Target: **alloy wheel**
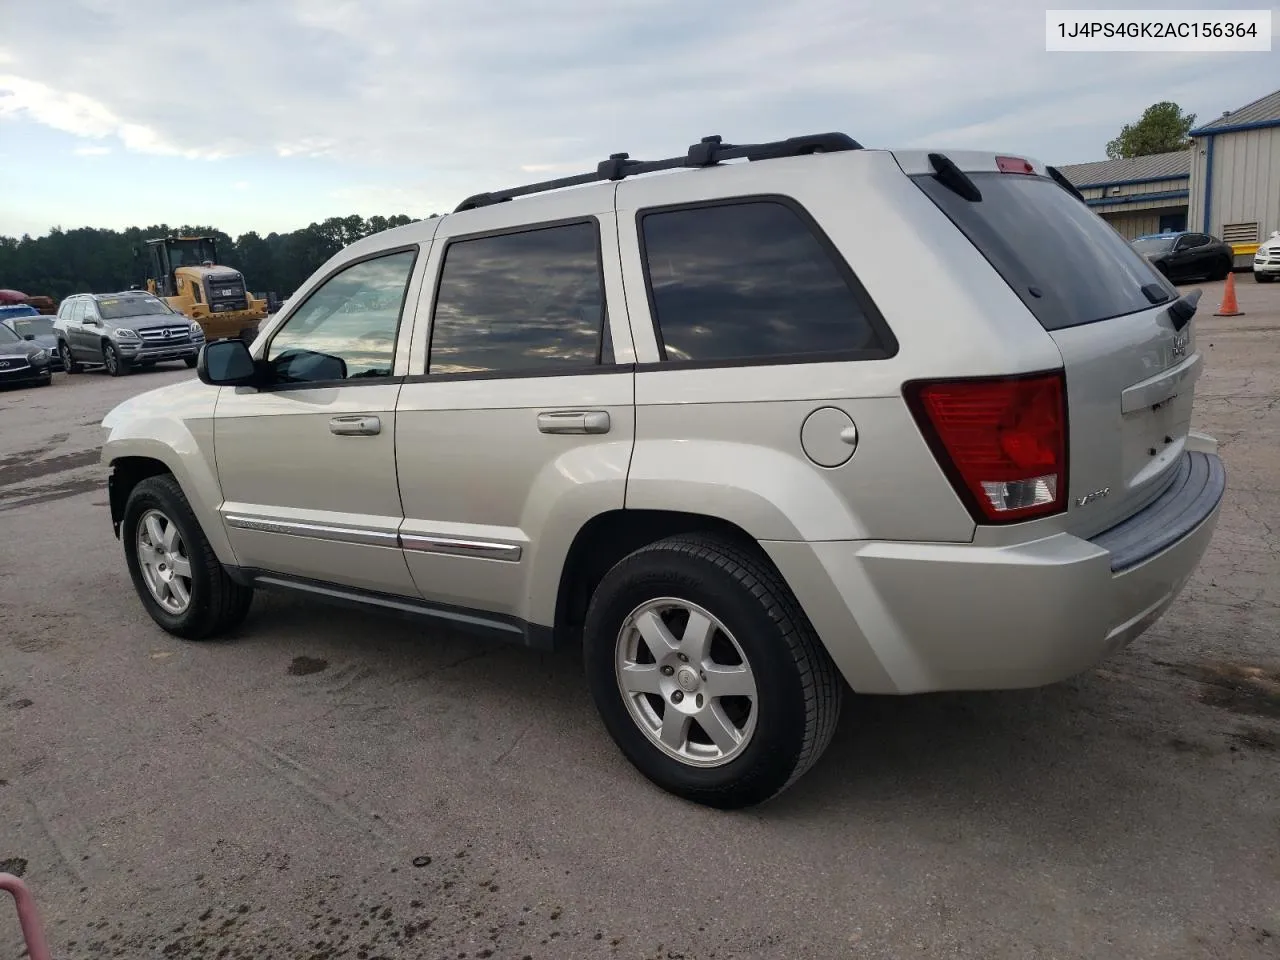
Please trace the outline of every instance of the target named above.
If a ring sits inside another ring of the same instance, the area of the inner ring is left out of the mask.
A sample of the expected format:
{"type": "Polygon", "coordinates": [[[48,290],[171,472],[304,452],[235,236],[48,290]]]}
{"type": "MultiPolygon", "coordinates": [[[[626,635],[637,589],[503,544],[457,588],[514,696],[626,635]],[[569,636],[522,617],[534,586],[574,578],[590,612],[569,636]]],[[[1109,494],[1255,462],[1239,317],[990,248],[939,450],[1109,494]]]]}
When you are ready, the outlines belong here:
{"type": "Polygon", "coordinates": [[[615,676],[631,718],[655,746],[674,759],[691,766],[712,767],[729,763],[746,749],[756,728],[758,692],[752,669],[739,643],[719,619],[695,603],[675,598],[659,598],[640,605],[627,616],[619,632],[615,649],[615,676]]]}
{"type": "Polygon", "coordinates": [[[180,615],[186,611],[191,599],[191,565],[182,536],[173,521],[159,510],[149,508],[139,520],[136,539],[138,563],[145,583],[152,597],[167,612],[173,615],[180,615]]]}

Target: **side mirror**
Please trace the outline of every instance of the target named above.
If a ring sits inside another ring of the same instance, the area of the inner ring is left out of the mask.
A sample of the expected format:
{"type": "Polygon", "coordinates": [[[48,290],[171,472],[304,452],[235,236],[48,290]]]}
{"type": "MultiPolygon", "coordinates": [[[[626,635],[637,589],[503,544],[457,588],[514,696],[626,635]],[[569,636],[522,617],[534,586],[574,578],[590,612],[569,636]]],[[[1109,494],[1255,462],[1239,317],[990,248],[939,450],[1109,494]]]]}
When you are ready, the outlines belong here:
{"type": "Polygon", "coordinates": [[[29,341],[34,341],[36,338],[34,334],[24,334],[24,340],[29,341]]]}
{"type": "Polygon", "coordinates": [[[202,382],[210,385],[229,386],[254,385],[258,380],[257,368],[246,344],[241,339],[227,339],[207,343],[201,348],[197,363],[197,376],[202,382]]]}

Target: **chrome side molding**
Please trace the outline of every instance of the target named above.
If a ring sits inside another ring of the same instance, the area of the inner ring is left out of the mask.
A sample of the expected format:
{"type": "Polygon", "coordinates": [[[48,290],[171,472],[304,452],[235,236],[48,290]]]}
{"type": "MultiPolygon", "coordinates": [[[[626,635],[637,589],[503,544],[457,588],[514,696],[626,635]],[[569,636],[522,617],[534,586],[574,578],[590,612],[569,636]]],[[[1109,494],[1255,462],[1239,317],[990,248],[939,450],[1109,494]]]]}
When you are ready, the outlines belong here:
{"type": "Polygon", "coordinates": [[[401,534],[394,531],[383,531],[344,526],[269,519],[235,513],[223,514],[223,518],[229,527],[258,532],[380,547],[398,547],[407,551],[510,562],[518,562],[522,555],[522,545],[502,542],[417,534],[401,534]]]}

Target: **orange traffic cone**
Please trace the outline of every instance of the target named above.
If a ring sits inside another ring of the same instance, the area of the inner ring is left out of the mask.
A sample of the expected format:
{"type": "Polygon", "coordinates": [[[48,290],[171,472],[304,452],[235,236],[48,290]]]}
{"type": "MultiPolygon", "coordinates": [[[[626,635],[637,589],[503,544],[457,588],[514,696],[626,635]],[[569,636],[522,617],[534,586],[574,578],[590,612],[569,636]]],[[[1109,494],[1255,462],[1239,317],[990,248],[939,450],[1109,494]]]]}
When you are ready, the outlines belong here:
{"type": "Polygon", "coordinates": [[[1234,272],[1228,272],[1223,300],[1214,315],[1222,317],[1239,316],[1244,314],[1238,306],[1235,288],[1234,272]]]}

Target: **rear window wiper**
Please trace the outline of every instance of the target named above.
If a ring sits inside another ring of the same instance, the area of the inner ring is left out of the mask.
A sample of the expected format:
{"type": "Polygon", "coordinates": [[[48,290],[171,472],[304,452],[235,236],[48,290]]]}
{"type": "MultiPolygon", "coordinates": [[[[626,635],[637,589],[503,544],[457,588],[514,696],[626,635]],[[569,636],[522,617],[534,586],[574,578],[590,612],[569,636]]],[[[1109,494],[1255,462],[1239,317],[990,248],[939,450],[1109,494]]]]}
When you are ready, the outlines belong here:
{"type": "Polygon", "coordinates": [[[932,153],[927,156],[935,172],[935,179],[963,198],[971,202],[979,202],[983,199],[979,189],[972,179],[951,160],[943,154],[932,153]]]}

